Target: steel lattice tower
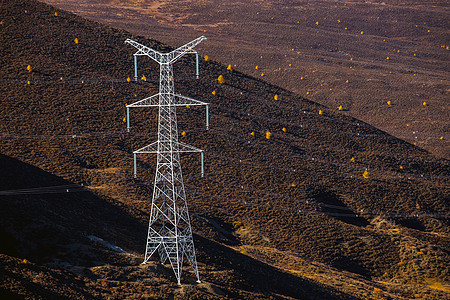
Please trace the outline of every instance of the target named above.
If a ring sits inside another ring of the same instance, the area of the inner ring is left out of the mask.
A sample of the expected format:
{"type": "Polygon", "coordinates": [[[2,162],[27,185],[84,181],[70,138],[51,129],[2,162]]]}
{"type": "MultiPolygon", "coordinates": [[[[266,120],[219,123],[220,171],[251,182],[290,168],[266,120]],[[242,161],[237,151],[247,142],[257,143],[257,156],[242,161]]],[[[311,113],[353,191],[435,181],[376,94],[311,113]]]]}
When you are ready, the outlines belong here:
{"type": "Polygon", "coordinates": [[[130,126],[129,117],[129,107],[158,107],[159,111],[158,130],[158,140],[153,143],[134,152],[134,172],[136,176],[136,153],[157,153],[157,165],[153,193],[144,264],[157,250],[163,265],[168,259],[173,269],[179,285],[182,272],[183,257],[186,257],[192,268],[199,283],[200,282],[185,192],[179,154],[181,152],[200,152],[202,160],[202,177],[203,175],[203,151],[194,147],[178,141],[176,106],[197,105],[206,105],[206,121],[208,129],[208,104],[203,102],[179,95],[174,92],[173,64],[185,54],[190,53],[196,54],[197,70],[196,74],[198,79],[198,53],[192,49],[206,38],[202,36],[171,52],[164,54],[129,39],[125,41],[139,50],[134,54],[135,62],[135,78],[137,78],[137,56],[145,54],[160,64],[160,78],[159,93],[134,103],[127,106],[127,125],[128,131],[130,126]]]}

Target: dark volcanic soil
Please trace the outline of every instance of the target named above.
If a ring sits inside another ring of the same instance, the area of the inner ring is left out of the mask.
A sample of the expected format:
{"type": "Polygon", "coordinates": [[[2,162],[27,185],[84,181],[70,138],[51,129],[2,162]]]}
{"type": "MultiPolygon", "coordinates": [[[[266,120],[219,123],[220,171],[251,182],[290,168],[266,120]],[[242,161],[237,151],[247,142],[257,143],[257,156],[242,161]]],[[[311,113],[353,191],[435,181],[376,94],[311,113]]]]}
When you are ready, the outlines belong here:
{"type": "MultiPolygon", "coordinates": [[[[224,294],[230,298],[354,298],[367,299],[413,297],[444,298],[448,289],[450,234],[448,223],[449,200],[449,162],[335,109],[329,109],[282,88],[238,71],[228,71],[225,66],[212,60],[200,62],[201,78],[195,80],[195,58],[187,55],[174,66],[176,92],[210,103],[211,130],[205,131],[203,110],[194,107],[178,109],[178,128],[187,134],[179,139],[206,151],[206,177],[200,178],[199,157],[192,155],[183,156],[182,163],[203,286],[194,284],[188,268],[184,272],[183,287],[177,287],[170,269],[155,262],[147,266],[140,266],[145,240],[155,164],[154,155],[138,157],[138,179],[132,179],[132,152],[156,140],[157,112],[148,108],[131,110],[132,131],[125,131],[125,105],[152,95],[158,91],[158,65],[145,58],[139,58],[139,75],[145,75],[148,80],[126,81],[133,75],[132,60],[134,49],[124,44],[127,37],[164,52],[174,49],[156,41],[102,25],[34,1],[3,1],[0,13],[0,92],[2,96],[0,131],[0,197],[1,293],[26,295],[30,298],[67,297],[158,298],[213,298],[224,294]],[[106,247],[108,242],[130,253],[123,254],[106,247]],[[92,242],[92,235],[106,240],[105,244],[92,242]],[[219,75],[224,75],[225,84],[216,82],[219,75]],[[266,139],[266,131],[273,133],[271,139],[266,139]]],[[[190,41],[183,35],[175,46],[190,41]]]]}
{"type": "Polygon", "coordinates": [[[180,44],[180,35],[190,39],[203,35],[209,38],[209,42],[198,46],[204,53],[226,65],[236,64],[238,70],[258,77],[264,74],[263,79],[334,109],[342,105],[346,113],[437,155],[449,159],[450,100],[450,34],[450,9],[447,1],[406,0],[366,1],[303,0],[299,1],[237,1],[231,0],[195,1],[113,1],[45,0],[47,2],[94,20],[137,33],[174,45],[180,44]]]}

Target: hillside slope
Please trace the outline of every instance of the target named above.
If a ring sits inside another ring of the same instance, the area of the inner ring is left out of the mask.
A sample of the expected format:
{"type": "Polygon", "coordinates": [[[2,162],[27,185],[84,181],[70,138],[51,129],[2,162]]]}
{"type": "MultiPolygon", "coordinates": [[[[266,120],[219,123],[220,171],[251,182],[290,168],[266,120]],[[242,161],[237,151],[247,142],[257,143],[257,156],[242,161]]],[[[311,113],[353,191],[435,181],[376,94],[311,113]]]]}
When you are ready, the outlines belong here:
{"type": "Polygon", "coordinates": [[[176,1],[154,0],[127,1],[79,0],[46,0],[43,1],[73,12],[86,18],[143,35],[170,44],[179,44],[179,35],[191,39],[203,34],[209,38],[209,42],[199,45],[197,49],[224,64],[236,65],[238,70],[256,77],[263,76],[264,80],[299,94],[333,109],[342,105],[348,114],[441,157],[450,158],[449,132],[450,108],[448,101],[450,89],[449,63],[450,59],[449,12],[450,7],[446,1],[423,0],[356,0],[352,1],[314,0],[281,1],[275,0],[224,1],[180,0],[176,1]]]}
{"type": "MultiPolygon", "coordinates": [[[[206,151],[206,177],[200,178],[199,157],[186,155],[182,162],[201,275],[208,286],[187,285],[179,290],[167,268],[154,264],[146,269],[139,266],[145,240],[155,163],[155,156],[139,157],[137,179],[132,178],[132,151],[155,141],[157,111],[148,109],[131,110],[132,130],[127,134],[124,123],[125,105],[154,94],[158,89],[158,65],[145,58],[139,59],[139,73],[148,79],[129,82],[125,79],[133,76],[132,49],[122,43],[128,37],[165,52],[173,48],[158,42],[98,24],[34,1],[12,0],[3,4],[0,16],[1,74],[0,92],[3,96],[0,129],[1,175],[1,190],[15,190],[0,195],[2,239],[10,241],[2,252],[10,257],[1,257],[15,273],[24,268],[10,256],[25,258],[45,267],[66,269],[69,293],[61,292],[61,298],[76,293],[96,296],[115,295],[119,298],[148,291],[150,297],[162,297],[168,293],[180,297],[216,297],[222,293],[231,298],[279,297],[288,298],[411,297],[414,293],[426,297],[446,297],[448,270],[449,229],[448,225],[449,163],[367,124],[240,72],[231,72],[218,63],[201,61],[201,77],[196,81],[194,57],[185,57],[174,66],[175,88],[178,93],[211,103],[211,130],[205,131],[203,110],[195,108],[178,109],[179,130],[187,133],[179,139],[206,151]],[[133,254],[127,255],[94,243],[88,236],[98,237],[133,254]],[[58,188],[56,196],[47,194],[52,185],[58,188]],[[225,84],[216,83],[219,75],[225,76],[225,84]],[[272,132],[272,139],[266,139],[266,131],[272,132]],[[361,176],[368,168],[369,179],[361,176]]],[[[14,292],[13,285],[2,284],[2,289],[14,292]]]]}

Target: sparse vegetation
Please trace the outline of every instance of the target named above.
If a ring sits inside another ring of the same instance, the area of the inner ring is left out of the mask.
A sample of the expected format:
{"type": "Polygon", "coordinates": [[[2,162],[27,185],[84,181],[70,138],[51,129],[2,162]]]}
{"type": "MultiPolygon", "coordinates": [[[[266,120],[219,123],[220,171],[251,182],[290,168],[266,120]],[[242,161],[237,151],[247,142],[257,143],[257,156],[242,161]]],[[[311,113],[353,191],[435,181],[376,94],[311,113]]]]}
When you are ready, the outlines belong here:
{"type": "MultiPolygon", "coordinates": [[[[2,44],[11,47],[2,54],[0,89],[4,97],[1,108],[0,174],[0,191],[13,190],[17,192],[0,196],[0,288],[12,294],[32,298],[51,298],[124,299],[138,296],[213,299],[223,294],[234,299],[301,298],[354,298],[364,299],[412,297],[442,299],[448,295],[448,253],[450,232],[445,217],[448,210],[448,163],[337,110],[335,103],[330,109],[263,81],[257,72],[255,79],[238,71],[227,72],[227,84],[220,84],[217,77],[226,67],[213,62],[200,61],[201,77],[197,82],[192,73],[195,57],[183,57],[177,71],[184,80],[176,86],[180,93],[211,103],[211,129],[204,131],[204,114],[194,106],[179,115],[179,131],[187,133],[182,140],[205,150],[208,158],[206,177],[198,176],[198,157],[183,156],[182,161],[201,279],[205,285],[197,283],[186,268],[182,289],[175,284],[171,268],[154,261],[141,265],[147,229],[155,156],[139,158],[139,178],[132,177],[132,152],[154,139],[156,111],[134,112],[132,131],[127,134],[123,120],[124,105],[157,93],[158,85],[152,74],[158,74],[157,65],[140,64],[139,75],[148,74],[147,80],[127,81],[123,79],[133,74],[132,55],[122,44],[129,33],[90,22],[65,12],[53,17],[54,8],[29,0],[6,1],[0,12],[2,44]],[[32,193],[37,188],[75,185],[87,187],[85,191],[65,191],[61,193],[32,193]],[[88,235],[98,236],[126,250],[129,254],[118,253],[91,242],[88,235]],[[363,179],[362,170],[370,165],[370,180],[363,179]],[[268,130],[275,130],[275,139],[266,140],[268,130]],[[31,74],[23,67],[29,63],[35,68],[31,74]],[[282,95],[282,101],[272,101],[273,95],[282,95]],[[79,45],[72,42],[75,36],[80,39],[79,45]]],[[[138,36],[133,37],[163,52],[171,51],[169,46],[138,36]]],[[[372,34],[364,28],[364,37],[372,34]]]]}

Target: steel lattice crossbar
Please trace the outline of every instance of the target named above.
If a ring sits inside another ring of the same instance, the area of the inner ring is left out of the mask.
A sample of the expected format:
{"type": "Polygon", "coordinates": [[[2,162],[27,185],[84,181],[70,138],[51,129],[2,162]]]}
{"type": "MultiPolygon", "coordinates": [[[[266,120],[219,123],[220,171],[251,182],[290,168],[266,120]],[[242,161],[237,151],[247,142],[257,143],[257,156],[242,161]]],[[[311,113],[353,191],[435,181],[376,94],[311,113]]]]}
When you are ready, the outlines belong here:
{"type": "Polygon", "coordinates": [[[136,176],[136,154],[143,153],[157,153],[157,164],[151,208],[148,233],[144,263],[157,251],[163,264],[169,260],[179,284],[181,277],[183,260],[184,256],[191,266],[199,283],[200,282],[185,192],[179,154],[181,152],[200,152],[202,160],[202,177],[203,175],[203,151],[187,144],[178,141],[176,106],[195,105],[205,105],[207,109],[206,117],[208,129],[208,104],[203,102],[180,95],[174,93],[173,63],[187,53],[196,53],[197,70],[196,74],[198,79],[198,53],[192,49],[206,38],[202,36],[169,53],[162,53],[127,38],[126,42],[139,50],[134,54],[135,70],[135,79],[137,79],[137,56],[144,55],[148,56],[160,64],[160,80],[159,93],[134,103],[127,106],[127,129],[130,129],[129,114],[129,108],[136,107],[158,107],[159,111],[158,126],[158,140],[153,143],[133,152],[135,161],[134,172],[136,176]]]}

